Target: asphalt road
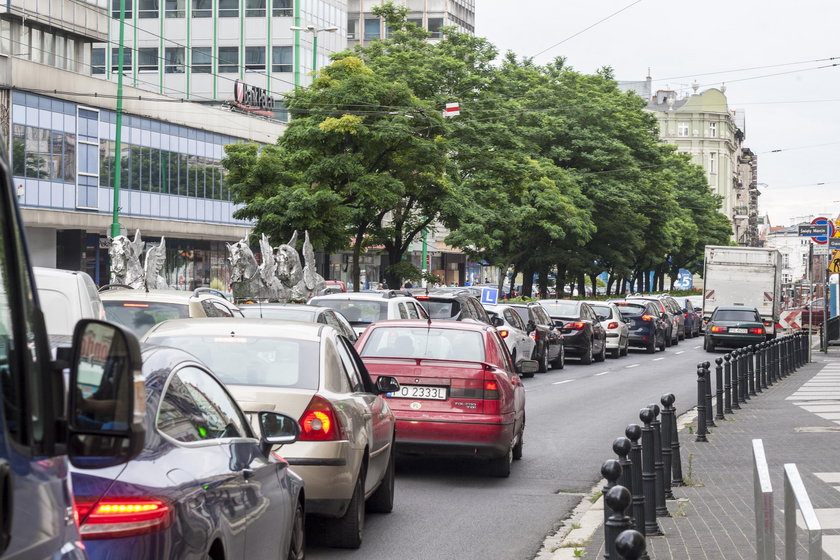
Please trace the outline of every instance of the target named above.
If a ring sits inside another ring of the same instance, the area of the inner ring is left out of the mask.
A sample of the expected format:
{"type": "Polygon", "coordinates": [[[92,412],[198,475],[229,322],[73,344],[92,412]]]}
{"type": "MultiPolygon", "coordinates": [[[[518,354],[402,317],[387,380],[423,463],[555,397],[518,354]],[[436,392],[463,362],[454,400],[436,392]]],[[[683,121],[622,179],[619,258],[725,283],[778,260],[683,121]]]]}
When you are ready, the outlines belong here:
{"type": "Polygon", "coordinates": [[[626,424],[639,423],[638,411],[667,392],[675,393],[678,415],[689,409],[696,398],[696,363],[715,357],[702,351],[702,338],[693,338],[651,355],[632,348],[628,356],[586,366],[569,359],[565,368],[523,380],[527,391],[525,445],[522,460],[514,462],[511,476],[505,480],[486,475],[481,462],[466,460],[405,458],[398,462],[394,511],[389,514],[368,514],[362,548],[352,551],[332,549],[320,545],[314,527],[307,540],[307,557],[311,559],[344,558],[423,560],[444,558],[517,560],[534,558],[547,535],[553,532],[600,477],[599,467],[605,459],[614,458],[611,447],[614,438],[623,435],[626,424]]]}

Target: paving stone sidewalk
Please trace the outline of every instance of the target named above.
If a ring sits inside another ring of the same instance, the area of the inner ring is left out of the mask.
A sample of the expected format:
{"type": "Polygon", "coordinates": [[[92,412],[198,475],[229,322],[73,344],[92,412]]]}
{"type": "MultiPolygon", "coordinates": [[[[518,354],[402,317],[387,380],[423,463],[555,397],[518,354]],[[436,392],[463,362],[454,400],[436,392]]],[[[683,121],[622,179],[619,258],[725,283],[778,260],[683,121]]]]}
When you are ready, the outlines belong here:
{"type": "MultiPolygon", "coordinates": [[[[834,347],[827,356],[814,350],[813,361],[756,396],[711,430],[707,443],[694,442],[695,436],[683,430],[680,434],[683,473],[689,485],[672,489],[677,500],[667,502],[672,517],[658,519],[665,536],[647,538],[647,550],[651,560],[724,560],[756,558],[752,454],[752,439],[762,439],[773,484],[775,510],[776,558],[784,558],[784,499],[783,464],[796,463],[823,528],[823,558],[840,560],[840,348],[834,347]]],[[[584,550],[586,559],[604,558],[604,535],[601,527],[584,550]]],[[[799,558],[807,557],[807,541],[799,529],[797,537],[799,558]]]]}

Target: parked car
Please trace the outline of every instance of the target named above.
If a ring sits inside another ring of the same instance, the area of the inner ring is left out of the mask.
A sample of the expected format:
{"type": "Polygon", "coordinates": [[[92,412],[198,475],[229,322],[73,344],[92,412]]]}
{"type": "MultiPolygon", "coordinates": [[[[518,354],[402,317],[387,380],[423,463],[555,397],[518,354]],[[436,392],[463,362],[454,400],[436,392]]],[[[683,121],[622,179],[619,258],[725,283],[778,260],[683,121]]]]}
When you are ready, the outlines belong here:
{"type": "Polygon", "coordinates": [[[490,318],[481,303],[467,291],[453,291],[433,290],[427,293],[415,295],[416,300],[422,305],[431,319],[456,320],[470,320],[487,324],[491,324],[490,318]]]}
{"type": "Polygon", "coordinates": [[[544,307],[562,334],[566,354],[579,357],[582,364],[590,364],[594,361],[604,361],[606,354],[606,333],[592,308],[585,302],[578,300],[539,300],[539,304],[544,307]]]}
{"type": "Polygon", "coordinates": [[[369,511],[390,512],[393,506],[394,486],[394,464],[393,445],[395,426],[394,415],[382,395],[400,391],[399,385],[393,377],[384,374],[374,383],[351,343],[327,325],[247,318],[241,320],[207,319],[167,321],[151,328],[144,341],[181,348],[201,358],[224,383],[255,424],[254,413],[263,410],[281,410],[298,419],[302,430],[297,442],[282,447],[280,451],[285,459],[304,480],[306,489],[306,513],[328,518],[329,529],[326,533],[330,545],[345,548],[358,548],[362,541],[366,503],[369,511]]]}
{"type": "Polygon", "coordinates": [[[700,318],[699,323],[699,332],[702,333],[704,332],[705,323],[703,320],[703,295],[693,295],[686,298],[691,304],[695,312],[700,318]]]}
{"type": "Polygon", "coordinates": [[[622,317],[618,308],[614,303],[599,301],[587,301],[589,305],[595,313],[605,332],[606,336],[606,349],[611,358],[618,358],[628,353],[629,345],[629,326],[627,321],[622,317]]]}
{"type": "MultiPolygon", "coordinates": [[[[272,445],[294,443],[300,430],[295,419],[274,411],[263,410],[256,415],[261,430],[259,440],[252,431],[245,416],[223,384],[196,357],[174,348],[146,346],[141,354],[146,404],[142,420],[146,435],[139,455],[127,464],[100,468],[73,468],[72,475],[75,509],[85,547],[90,559],[195,559],[218,558],[218,554],[267,559],[304,557],[304,522],[303,483],[284,460],[270,452],[272,445]]],[[[90,421],[107,419],[98,417],[104,397],[97,397],[107,385],[106,381],[85,391],[82,409],[90,421]]]]}
{"type": "Polygon", "coordinates": [[[331,308],[341,313],[353,327],[357,334],[361,334],[369,325],[380,320],[429,318],[427,312],[414,297],[403,295],[393,290],[387,290],[380,292],[350,292],[324,295],[311,298],[308,303],[331,308]]]}
{"type": "Polygon", "coordinates": [[[197,289],[192,292],[177,290],[150,290],[123,288],[111,288],[100,292],[107,319],[126,327],[141,338],[152,326],[166,320],[182,318],[225,317],[244,317],[238,307],[214,291],[197,289]]]}
{"type": "Polygon", "coordinates": [[[685,321],[685,334],[686,338],[698,337],[701,331],[702,319],[702,301],[700,311],[699,313],[690,299],[686,297],[687,298],[680,298],[677,302],[682,304],[685,321]]]}
{"type": "MultiPolygon", "coordinates": [[[[521,373],[521,363],[525,360],[531,360],[533,355],[536,344],[527,331],[527,327],[515,309],[508,305],[501,304],[484,306],[491,321],[495,321],[499,334],[507,346],[512,358],[516,371],[521,373]]],[[[562,369],[564,365],[564,356],[561,356],[558,367],[562,369]]],[[[533,373],[522,374],[523,377],[533,377],[533,373]]]]}
{"type": "Polygon", "coordinates": [[[762,342],[766,340],[766,333],[762,319],[757,309],[753,307],[729,306],[719,306],[714,310],[706,327],[704,342],[704,349],[709,352],[713,352],[717,346],[722,346],[738,348],[748,345],[762,342]]]}
{"type": "Polygon", "coordinates": [[[678,340],[684,340],[688,335],[686,331],[685,320],[685,309],[676,299],[669,295],[661,294],[659,296],[663,301],[670,312],[673,314],[677,329],[677,336],[678,340]]]}
{"type": "Polygon", "coordinates": [[[679,314],[661,298],[656,296],[648,296],[635,295],[626,297],[627,301],[636,300],[651,301],[655,303],[660,315],[664,315],[664,317],[667,321],[668,325],[666,333],[666,346],[677,345],[680,339],[679,334],[679,325],[681,319],[684,326],[684,318],[680,312],[679,314]]]}
{"type": "Polygon", "coordinates": [[[339,312],[327,307],[305,304],[275,303],[266,303],[254,302],[252,303],[240,303],[238,307],[245,317],[251,317],[277,319],[289,321],[296,321],[320,323],[331,326],[340,334],[348,338],[353,344],[359,336],[344,316],[339,312]]]}
{"type": "MultiPolygon", "coordinates": [[[[404,453],[452,455],[484,458],[489,461],[489,469],[494,475],[506,477],[510,474],[512,460],[522,458],[525,421],[525,392],[503,340],[494,327],[477,323],[434,320],[430,321],[384,321],[371,326],[356,344],[365,364],[372,373],[395,375],[401,387],[387,396],[397,418],[397,450],[404,453]]],[[[523,362],[523,371],[533,374],[537,364],[533,361],[523,362]]]]}
{"type": "Polygon", "coordinates": [[[508,304],[520,317],[526,325],[526,330],[535,342],[535,348],[532,358],[538,362],[538,371],[542,373],[546,372],[552,367],[560,369],[565,366],[566,347],[563,334],[555,325],[545,308],[533,302],[526,304],[508,304]]]}
{"type": "Polygon", "coordinates": [[[629,346],[644,348],[649,353],[654,353],[657,347],[663,352],[667,345],[667,333],[669,325],[660,312],[658,307],[652,302],[641,300],[611,300],[618,308],[623,318],[629,321],[629,346]]]}
{"type": "Polygon", "coordinates": [[[48,335],[55,335],[72,336],[76,324],[80,319],[89,318],[104,320],[106,318],[104,308],[95,284],[88,274],[82,271],[73,271],[41,267],[33,267],[39,297],[43,309],[48,335]]]}

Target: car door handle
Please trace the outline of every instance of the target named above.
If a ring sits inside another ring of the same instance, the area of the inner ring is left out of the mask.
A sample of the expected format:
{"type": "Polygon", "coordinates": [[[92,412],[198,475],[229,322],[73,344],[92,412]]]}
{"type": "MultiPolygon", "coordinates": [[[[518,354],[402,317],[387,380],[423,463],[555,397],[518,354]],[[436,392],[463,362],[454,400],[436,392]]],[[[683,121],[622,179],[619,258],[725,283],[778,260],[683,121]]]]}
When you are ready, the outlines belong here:
{"type": "Polygon", "coordinates": [[[11,470],[8,462],[4,460],[0,460],[0,554],[3,554],[10,544],[13,513],[14,509],[13,502],[13,488],[11,470]]]}

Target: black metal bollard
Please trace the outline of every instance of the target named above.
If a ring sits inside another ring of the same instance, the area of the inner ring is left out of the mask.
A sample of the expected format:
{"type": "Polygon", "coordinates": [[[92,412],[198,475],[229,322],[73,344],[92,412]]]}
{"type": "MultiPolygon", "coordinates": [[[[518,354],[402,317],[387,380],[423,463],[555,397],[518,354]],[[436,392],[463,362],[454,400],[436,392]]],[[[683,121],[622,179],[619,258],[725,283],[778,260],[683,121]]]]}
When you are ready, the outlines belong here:
{"type": "Polygon", "coordinates": [[[625,515],[624,511],[631,501],[631,495],[628,489],[620,485],[615,485],[604,495],[605,511],[610,508],[613,512],[606,521],[604,530],[605,538],[605,546],[604,559],[614,559],[618,558],[616,546],[616,540],[619,534],[631,528],[631,523],[630,518],[625,515]]]}
{"type": "MultiPolygon", "coordinates": [[[[606,485],[602,488],[602,493],[605,497],[609,490],[615,486],[621,475],[621,467],[618,460],[613,459],[607,459],[602,465],[600,470],[601,474],[607,481],[606,485]]],[[[604,518],[605,524],[612,512],[604,503],[604,518]]]]}
{"type": "Polygon", "coordinates": [[[673,410],[670,406],[673,401],[673,395],[669,393],[661,396],[660,401],[662,405],[661,412],[661,438],[662,458],[664,467],[665,499],[675,499],[672,490],[672,457],[673,453],[672,446],[672,441],[673,429],[671,425],[675,420],[673,410]]]}
{"type": "Polygon", "coordinates": [[[721,420],[725,419],[724,412],[724,400],[723,393],[724,395],[723,378],[723,358],[719,357],[715,359],[716,401],[716,411],[715,420],[721,420]]]}
{"type": "Polygon", "coordinates": [[[783,361],[784,365],[785,377],[791,374],[789,345],[790,340],[791,336],[787,336],[783,338],[783,361]]]}
{"type": "Polygon", "coordinates": [[[643,408],[640,412],[640,419],[644,425],[642,429],[642,455],[643,461],[642,474],[644,494],[645,520],[645,536],[663,535],[656,519],[656,485],[655,460],[652,422],[654,418],[654,412],[649,408],[643,408]]]}
{"type": "Polygon", "coordinates": [[[643,487],[642,464],[642,448],[639,440],[642,435],[642,428],[637,424],[629,424],[625,430],[625,434],[631,442],[630,459],[631,464],[630,471],[632,482],[631,488],[632,496],[632,516],[636,529],[645,535],[645,504],[643,487]]]}
{"type": "Polygon", "coordinates": [[[777,383],[778,379],[777,364],[775,358],[777,342],[777,339],[774,339],[769,342],[767,350],[767,354],[768,366],[771,384],[777,383]]]}
{"type": "Polygon", "coordinates": [[[741,373],[741,385],[740,389],[742,398],[745,402],[750,399],[748,378],[749,380],[749,374],[747,360],[748,352],[746,348],[740,348],[738,351],[740,363],[739,366],[739,370],[741,373]]]}
{"type": "Polygon", "coordinates": [[[656,477],[656,513],[657,517],[671,517],[666,504],[664,463],[662,449],[661,422],[659,418],[661,410],[657,403],[653,403],[647,406],[653,411],[654,416],[651,423],[654,439],[654,469],[656,477]]]}
{"type": "Polygon", "coordinates": [[[732,356],[728,353],[723,356],[724,362],[724,410],[726,414],[733,414],[732,405],[732,389],[731,366],[730,360],[732,356]]]}
{"type": "Polygon", "coordinates": [[[697,368],[697,432],[695,442],[704,442],[708,441],[706,437],[707,431],[706,422],[705,399],[705,370],[700,363],[697,368]]]}
{"type": "Polygon", "coordinates": [[[730,352],[730,354],[732,365],[732,409],[740,409],[740,378],[738,368],[738,360],[737,349],[730,352]]]}
{"type": "Polygon", "coordinates": [[[787,353],[787,349],[786,351],[787,343],[787,336],[781,338],[779,352],[780,356],[781,372],[783,377],[788,376],[787,353]]]}
{"type": "Polygon", "coordinates": [[[615,546],[620,559],[625,560],[638,560],[642,558],[646,551],[646,540],[643,534],[635,530],[631,529],[622,532],[616,539],[615,546]]]}
{"type": "MultiPolygon", "coordinates": [[[[628,456],[631,450],[631,441],[626,437],[622,436],[617,438],[613,441],[612,448],[614,452],[619,458],[618,460],[621,467],[621,475],[617,481],[618,485],[623,486],[632,492],[632,466],[628,456]]],[[[627,509],[623,512],[632,518],[632,504],[629,504],[627,509]]]]}
{"type": "Polygon", "coordinates": [[[760,376],[760,380],[762,389],[767,389],[768,387],[767,379],[766,360],[765,361],[766,355],[765,351],[767,342],[763,340],[758,346],[758,363],[760,376]]]}
{"type": "Polygon", "coordinates": [[[674,405],[675,397],[672,393],[668,393],[670,405],[669,406],[672,420],[671,424],[672,476],[672,486],[680,486],[684,485],[681,462],[680,444],[679,439],[677,422],[676,409],[674,405]]]}
{"type": "Polygon", "coordinates": [[[714,411],[712,401],[712,396],[713,390],[710,366],[710,362],[707,361],[702,363],[705,374],[705,406],[707,430],[712,427],[716,427],[714,420],[714,411]]]}
{"type": "Polygon", "coordinates": [[[747,358],[749,382],[749,391],[750,395],[756,396],[759,391],[760,393],[760,385],[758,388],[756,381],[755,354],[755,347],[751,345],[746,346],[747,354],[747,358]]]}

